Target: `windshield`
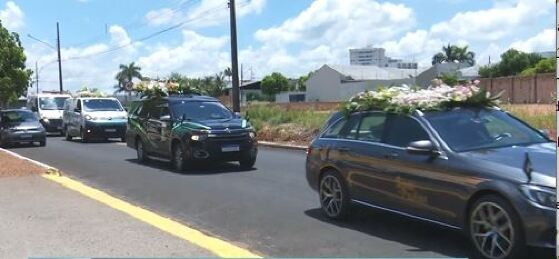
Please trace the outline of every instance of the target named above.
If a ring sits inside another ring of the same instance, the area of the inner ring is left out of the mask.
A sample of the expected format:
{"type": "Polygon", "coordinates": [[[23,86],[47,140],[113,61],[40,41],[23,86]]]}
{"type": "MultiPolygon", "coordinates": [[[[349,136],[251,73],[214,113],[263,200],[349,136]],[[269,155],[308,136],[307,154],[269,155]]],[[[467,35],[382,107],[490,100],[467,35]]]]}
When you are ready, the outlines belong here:
{"type": "Polygon", "coordinates": [[[32,122],[38,120],[34,114],[30,112],[26,111],[8,111],[0,113],[1,118],[1,122],[6,123],[32,122]]]}
{"type": "Polygon", "coordinates": [[[172,104],[172,110],[174,118],[182,118],[183,114],[187,120],[210,120],[231,119],[233,116],[232,112],[228,109],[222,104],[218,102],[191,102],[183,101],[172,104]]]}
{"type": "Polygon", "coordinates": [[[120,105],[118,101],[110,99],[87,99],[82,101],[85,111],[122,111],[122,107],[120,105]]]}
{"type": "Polygon", "coordinates": [[[458,152],[489,148],[494,148],[518,145],[523,145],[548,142],[545,137],[516,119],[501,111],[485,109],[459,109],[449,112],[436,112],[428,113],[424,116],[431,124],[451,149],[458,152]]]}
{"type": "Polygon", "coordinates": [[[67,97],[42,97],[40,98],[39,99],[39,106],[41,110],[62,110],[64,105],[65,100],[69,98],[67,97]]]}

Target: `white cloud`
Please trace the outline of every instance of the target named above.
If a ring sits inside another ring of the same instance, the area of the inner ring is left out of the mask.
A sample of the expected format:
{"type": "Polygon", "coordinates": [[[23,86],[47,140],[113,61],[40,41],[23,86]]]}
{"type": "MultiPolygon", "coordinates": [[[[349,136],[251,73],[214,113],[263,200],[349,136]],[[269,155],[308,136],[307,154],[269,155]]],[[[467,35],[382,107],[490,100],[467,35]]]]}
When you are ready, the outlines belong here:
{"type": "Polygon", "coordinates": [[[230,58],[228,48],[229,39],[225,36],[219,37],[207,37],[189,30],[182,31],[183,37],[183,41],[180,45],[172,47],[170,46],[161,46],[155,49],[149,54],[138,59],[138,63],[142,68],[142,72],[151,77],[159,76],[161,77],[166,76],[172,72],[179,72],[184,73],[190,76],[203,76],[220,71],[229,66],[230,58]]]}
{"type": "MultiPolygon", "coordinates": [[[[199,28],[219,25],[227,23],[229,20],[229,11],[226,1],[218,0],[203,0],[198,4],[187,9],[181,12],[180,7],[175,9],[165,8],[149,11],[145,17],[149,25],[153,26],[172,25],[182,22],[186,22],[185,25],[194,28],[199,28]]],[[[260,14],[266,4],[266,0],[250,0],[247,2],[236,2],[237,12],[237,18],[241,18],[250,14],[260,14]]]]}
{"type": "Polygon", "coordinates": [[[552,51],[554,50],[555,40],[555,33],[554,29],[545,29],[536,35],[530,38],[513,42],[510,47],[519,50],[526,52],[533,52],[552,51]]]}
{"type": "Polygon", "coordinates": [[[8,1],[7,3],[6,1],[5,9],[1,10],[0,11],[0,20],[3,26],[10,30],[16,30],[21,28],[24,24],[24,14],[22,10],[12,1],[8,1]]]}

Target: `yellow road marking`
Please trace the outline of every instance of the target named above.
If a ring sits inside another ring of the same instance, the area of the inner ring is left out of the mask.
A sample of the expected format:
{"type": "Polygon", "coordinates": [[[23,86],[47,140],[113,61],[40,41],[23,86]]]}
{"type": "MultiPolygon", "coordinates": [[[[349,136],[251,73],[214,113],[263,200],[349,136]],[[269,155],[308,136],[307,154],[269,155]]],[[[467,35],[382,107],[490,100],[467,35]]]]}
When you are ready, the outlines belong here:
{"type": "Polygon", "coordinates": [[[120,199],[113,197],[106,193],[88,186],[82,183],[67,177],[49,174],[42,174],[43,177],[58,183],[70,189],[78,192],[88,197],[129,215],[168,233],[183,239],[187,241],[210,251],[218,256],[223,257],[262,258],[261,256],[227,242],[214,237],[209,236],[195,229],[186,226],[171,219],[163,217],[149,210],[138,207],[120,199]]]}

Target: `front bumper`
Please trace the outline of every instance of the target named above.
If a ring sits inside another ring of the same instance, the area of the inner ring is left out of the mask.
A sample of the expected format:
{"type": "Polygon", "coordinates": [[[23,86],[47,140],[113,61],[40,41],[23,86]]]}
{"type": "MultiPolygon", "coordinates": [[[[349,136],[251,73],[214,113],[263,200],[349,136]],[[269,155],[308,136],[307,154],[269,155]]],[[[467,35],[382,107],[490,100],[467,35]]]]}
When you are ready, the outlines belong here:
{"type": "Polygon", "coordinates": [[[226,161],[238,161],[243,159],[256,157],[257,153],[257,141],[246,136],[247,137],[227,138],[208,138],[202,141],[196,141],[188,140],[188,146],[189,154],[191,159],[201,161],[211,161],[215,160],[226,161]]]}
{"type": "Polygon", "coordinates": [[[41,119],[40,121],[43,126],[46,130],[48,132],[59,132],[63,130],[63,123],[62,119],[52,119],[44,120],[46,119],[41,119]]]}
{"type": "Polygon", "coordinates": [[[556,211],[551,208],[545,208],[534,204],[523,197],[522,196],[522,201],[517,201],[515,205],[523,223],[526,242],[529,246],[549,248],[556,248],[556,211]]]}
{"type": "Polygon", "coordinates": [[[14,132],[3,132],[1,136],[2,142],[5,143],[15,143],[36,142],[42,142],[46,140],[46,132],[44,131],[16,131],[14,132]]]}
{"type": "Polygon", "coordinates": [[[85,134],[89,137],[112,138],[124,138],[126,131],[127,123],[124,119],[123,121],[85,121],[85,127],[84,125],[85,134]]]}

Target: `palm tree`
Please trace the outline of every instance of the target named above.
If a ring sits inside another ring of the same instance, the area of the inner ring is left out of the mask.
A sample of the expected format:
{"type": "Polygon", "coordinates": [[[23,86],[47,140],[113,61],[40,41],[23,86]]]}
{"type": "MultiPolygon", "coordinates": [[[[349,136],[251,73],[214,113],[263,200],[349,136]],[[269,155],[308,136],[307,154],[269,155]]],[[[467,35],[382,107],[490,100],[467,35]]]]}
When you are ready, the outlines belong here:
{"type": "Polygon", "coordinates": [[[438,63],[451,62],[466,63],[471,66],[475,64],[475,53],[471,51],[468,51],[468,46],[461,47],[454,45],[447,44],[449,45],[442,47],[442,51],[434,55],[432,59],[432,64],[434,65],[438,63]]]}
{"type": "Polygon", "coordinates": [[[131,90],[127,88],[127,83],[131,83],[134,78],[142,79],[142,77],[141,72],[140,74],[141,69],[140,67],[135,65],[135,62],[132,62],[128,65],[122,64],[121,63],[119,67],[120,71],[116,74],[115,78],[118,82],[118,87],[120,88],[116,91],[119,92],[128,92],[128,96],[131,96],[131,90]]]}
{"type": "Polygon", "coordinates": [[[224,75],[228,78],[228,81],[231,81],[232,73],[232,71],[230,67],[228,67],[223,71],[224,75]]]}

